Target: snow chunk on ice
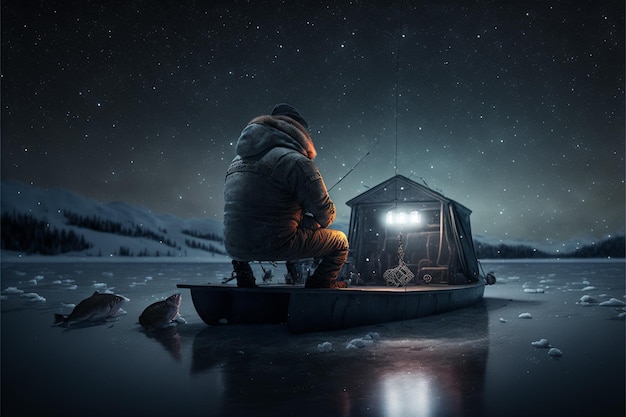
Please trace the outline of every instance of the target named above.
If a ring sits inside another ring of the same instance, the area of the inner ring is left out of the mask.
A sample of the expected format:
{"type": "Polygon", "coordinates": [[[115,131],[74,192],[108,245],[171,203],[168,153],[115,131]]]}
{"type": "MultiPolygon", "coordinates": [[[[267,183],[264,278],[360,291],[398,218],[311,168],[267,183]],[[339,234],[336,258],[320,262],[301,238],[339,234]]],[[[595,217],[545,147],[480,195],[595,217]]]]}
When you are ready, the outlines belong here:
{"type": "Polygon", "coordinates": [[[376,332],[371,332],[362,338],[358,339],[353,339],[347,344],[346,349],[356,349],[365,347],[370,345],[374,343],[374,340],[380,339],[380,335],[376,332]]]}
{"type": "Polygon", "coordinates": [[[532,342],[531,341],[531,345],[537,348],[549,348],[550,346],[549,341],[546,339],[540,339],[540,340],[532,342]]]}
{"type": "Polygon", "coordinates": [[[598,301],[594,298],[589,295],[584,295],[579,299],[580,303],[585,304],[597,303],[598,301]]]}
{"type": "Polygon", "coordinates": [[[354,339],[350,341],[346,347],[346,349],[355,349],[362,348],[369,345],[373,344],[373,343],[372,339],[368,340],[361,338],[363,339],[354,339]]]}
{"type": "Polygon", "coordinates": [[[107,288],[107,284],[102,282],[94,282],[93,287],[97,289],[105,289],[107,288]]]}
{"type": "Polygon", "coordinates": [[[23,294],[24,292],[24,291],[19,289],[16,287],[7,287],[6,289],[1,292],[4,294],[23,294]]]}
{"type": "Polygon", "coordinates": [[[581,291],[589,291],[594,290],[597,288],[593,286],[588,286],[584,287],[581,291]]]}
{"type": "Polygon", "coordinates": [[[556,348],[552,348],[548,351],[548,355],[555,358],[562,357],[563,354],[562,351],[556,348]]]}
{"type": "Polygon", "coordinates": [[[20,297],[25,298],[35,298],[39,296],[37,293],[30,292],[28,293],[24,293],[20,295],[20,297]]]}
{"type": "Polygon", "coordinates": [[[44,279],[44,276],[42,275],[37,275],[32,279],[27,282],[32,285],[37,285],[39,281],[40,281],[44,279]]]}
{"type": "Polygon", "coordinates": [[[24,293],[20,295],[20,297],[27,298],[32,302],[45,302],[46,300],[45,298],[36,293],[24,293]]]}
{"type": "Polygon", "coordinates": [[[598,305],[603,306],[622,306],[626,305],[626,303],[622,301],[615,298],[611,298],[607,301],[602,302],[598,305]]]}
{"type": "Polygon", "coordinates": [[[532,319],[532,315],[530,313],[526,312],[518,315],[518,318],[525,319],[532,319]]]}
{"type": "Polygon", "coordinates": [[[626,312],[622,312],[618,314],[618,319],[622,319],[622,320],[626,319],[626,312]]]}
{"type": "Polygon", "coordinates": [[[507,320],[501,317],[500,319],[499,317],[499,321],[502,323],[507,323],[507,320]]]}
{"type": "Polygon", "coordinates": [[[317,350],[320,352],[328,352],[332,350],[332,343],[331,343],[327,341],[317,345],[317,350]]]}
{"type": "Polygon", "coordinates": [[[533,289],[531,288],[525,288],[524,291],[526,293],[544,293],[544,289],[540,288],[533,289]]]}

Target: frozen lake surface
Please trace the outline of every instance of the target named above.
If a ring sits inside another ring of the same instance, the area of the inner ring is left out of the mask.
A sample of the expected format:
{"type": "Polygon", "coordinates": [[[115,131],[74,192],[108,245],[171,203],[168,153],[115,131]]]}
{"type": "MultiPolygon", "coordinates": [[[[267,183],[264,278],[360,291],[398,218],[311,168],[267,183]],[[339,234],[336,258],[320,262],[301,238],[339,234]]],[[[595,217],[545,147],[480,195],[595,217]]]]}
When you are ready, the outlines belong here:
{"type": "Polygon", "coordinates": [[[581,416],[625,416],[625,324],[623,316],[625,269],[622,262],[483,262],[484,271],[494,271],[499,283],[486,288],[484,302],[469,308],[420,319],[330,332],[292,335],[281,325],[208,327],[198,318],[187,290],[176,289],[176,283],[216,283],[231,272],[229,263],[61,263],[3,262],[1,271],[2,375],[2,416],[291,416],[531,416],[554,415],[581,416]],[[54,313],[70,314],[71,307],[98,290],[108,290],[130,299],[120,320],[97,325],[64,328],[52,325],[54,313]],[[147,334],[139,325],[137,319],[145,307],[179,291],[183,296],[180,313],[188,322],[155,334],[147,334]]]}

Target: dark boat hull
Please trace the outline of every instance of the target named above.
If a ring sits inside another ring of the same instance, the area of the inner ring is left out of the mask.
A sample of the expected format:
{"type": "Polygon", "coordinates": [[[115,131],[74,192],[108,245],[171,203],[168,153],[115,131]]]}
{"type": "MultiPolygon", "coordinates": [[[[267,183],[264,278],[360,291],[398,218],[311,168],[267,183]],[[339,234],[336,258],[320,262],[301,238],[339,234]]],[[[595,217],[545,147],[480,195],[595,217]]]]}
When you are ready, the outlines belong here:
{"type": "Polygon", "coordinates": [[[190,289],[194,306],[201,319],[208,325],[228,324],[253,324],[286,323],[290,332],[297,333],[340,329],[386,322],[413,319],[454,310],[475,304],[483,298],[484,290],[484,282],[465,285],[438,285],[397,287],[372,286],[341,289],[305,289],[301,287],[289,285],[271,285],[254,288],[238,288],[232,285],[200,285],[180,284],[176,287],[190,289]]]}

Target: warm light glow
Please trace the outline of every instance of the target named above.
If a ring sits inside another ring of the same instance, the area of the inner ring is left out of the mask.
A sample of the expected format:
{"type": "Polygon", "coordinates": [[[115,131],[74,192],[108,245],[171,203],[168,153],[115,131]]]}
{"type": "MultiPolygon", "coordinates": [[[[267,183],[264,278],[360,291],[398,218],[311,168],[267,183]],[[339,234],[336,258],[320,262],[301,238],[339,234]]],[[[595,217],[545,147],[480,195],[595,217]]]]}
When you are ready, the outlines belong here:
{"type": "Polygon", "coordinates": [[[385,377],[383,381],[384,415],[389,417],[404,416],[422,416],[427,417],[435,415],[434,405],[432,400],[435,393],[431,391],[432,382],[427,374],[418,373],[413,374],[409,373],[393,374],[385,377]]]}
{"type": "Polygon", "coordinates": [[[421,219],[419,211],[412,211],[408,213],[401,211],[392,211],[387,211],[386,218],[386,223],[389,225],[416,225],[420,223],[421,219]]]}

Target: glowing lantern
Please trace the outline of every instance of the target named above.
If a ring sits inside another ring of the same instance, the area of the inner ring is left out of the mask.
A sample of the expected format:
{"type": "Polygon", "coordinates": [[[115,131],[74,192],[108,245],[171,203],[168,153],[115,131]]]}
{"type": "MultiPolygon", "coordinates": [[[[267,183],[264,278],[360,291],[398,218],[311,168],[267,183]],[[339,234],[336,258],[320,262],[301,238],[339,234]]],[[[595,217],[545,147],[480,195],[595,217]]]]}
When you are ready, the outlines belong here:
{"type": "Polygon", "coordinates": [[[388,211],[386,215],[386,223],[389,225],[415,225],[419,224],[421,219],[419,211],[412,211],[408,213],[400,211],[388,211]]]}

